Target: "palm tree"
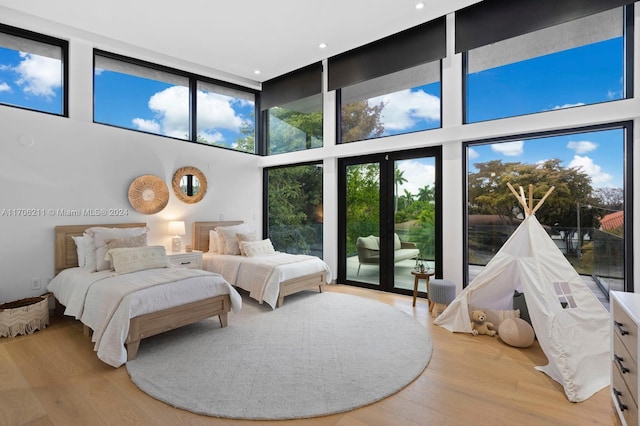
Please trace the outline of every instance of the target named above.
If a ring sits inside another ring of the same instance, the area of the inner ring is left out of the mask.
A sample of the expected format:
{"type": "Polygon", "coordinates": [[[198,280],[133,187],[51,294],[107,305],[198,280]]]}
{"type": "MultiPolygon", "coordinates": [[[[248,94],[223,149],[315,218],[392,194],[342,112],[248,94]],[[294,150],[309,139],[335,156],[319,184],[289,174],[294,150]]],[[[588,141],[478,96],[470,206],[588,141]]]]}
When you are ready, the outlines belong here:
{"type": "Polygon", "coordinates": [[[404,171],[400,170],[397,166],[394,169],[394,177],[395,191],[394,196],[395,200],[394,213],[397,213],[398,209],[398,196],[399,186],[404,183],[409,181],[403,176],[404,172],[404,171]]]}

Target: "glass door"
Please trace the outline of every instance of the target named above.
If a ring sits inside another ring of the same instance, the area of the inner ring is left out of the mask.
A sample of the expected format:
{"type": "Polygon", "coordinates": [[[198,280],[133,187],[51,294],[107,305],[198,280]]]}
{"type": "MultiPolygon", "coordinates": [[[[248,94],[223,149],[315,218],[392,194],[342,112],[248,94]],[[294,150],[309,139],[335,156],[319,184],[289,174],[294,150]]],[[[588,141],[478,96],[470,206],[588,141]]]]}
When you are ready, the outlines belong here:
{"type": "MultiPolygon", "coordinates": [[[[410,294],[413,289],[414,276],[410,273],[421,262],[426,269],[437,271],[441,261],[440,213],[439,209],[440,147],[341,159],[339,163],[339,251],[338,280],[349,284],[382,290],[410,294]]],[[[423,297],[425,288],[420,288],[423,297]]]]}

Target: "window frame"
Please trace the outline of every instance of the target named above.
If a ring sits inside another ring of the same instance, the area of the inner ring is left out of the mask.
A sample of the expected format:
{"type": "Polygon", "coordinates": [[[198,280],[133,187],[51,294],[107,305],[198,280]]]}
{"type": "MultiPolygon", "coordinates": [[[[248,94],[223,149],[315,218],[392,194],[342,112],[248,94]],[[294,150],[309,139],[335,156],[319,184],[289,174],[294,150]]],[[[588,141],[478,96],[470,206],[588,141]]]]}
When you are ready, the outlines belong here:
{"type": "Polygon", "coordinates": [[[62,86],[61,90],[62,98],[62,111],[59,113],[50,112],[24,106],[9,104],[0,101],[0,105],[57,116],[65,117],[69,117],[69,51],[69,41],[61,39],[55,37],[8,25],[0,23],[0,32],[16,37],[24,39],[60,47],[61,51],[62,81],[62,86]]]}
{"type": "Polygon", "coordinates": [[[236,152],[256,155],[259,151],[259,139],[258,139],[260,123],[259,105],[260,91],[209,77],[204,76],[135,58],[117,54],[99,49],[93,49],[93,68],[92,119],[93,123],[126,130],[148,134],[183,142],[190,142],[198,145],[230,150],[236,152]],[[164,72],[188,79],[189,99],[189,128],[190,134],[188,139],[184,139],[121,126],[114,124],[96,121],[95,114],[96,95],[95,90],[96,85],[95,81],[96,57],[101,56],[110,59],[157,71],[164,72]],[[197,116],[198,112],[197,103],[197,90],[198,82],[220,86],[249,93],[254,96],[254,152],[238,150],[225,146],[201,143],[197,141],[197,116]]]}
{"type": "MultiPolygon", "coordinates": [[[[469,149],[475,145],[481,145],[521,140],[526,140],[557,136],[586,133],[607,130],[622,129],[624,133],[623,149],[624,163],[623,177],[624,211],[625,218],[633,218],[633,206],[634,202],[633,191],[633,155],[634,125],[633,121],[622,121],[595,125],[569,128],[558,130],[516,134],[506,136],[462,142],[462,154],[463,164],[462,187],[463,219],[462,223],[463,247],[463,276],[462,287],[466,288],[469,284],[469,196],[469,149]]],[[[624,291],[629,292],[634,292],[633,253],[633,220],[624,220],[624,291]]]]}

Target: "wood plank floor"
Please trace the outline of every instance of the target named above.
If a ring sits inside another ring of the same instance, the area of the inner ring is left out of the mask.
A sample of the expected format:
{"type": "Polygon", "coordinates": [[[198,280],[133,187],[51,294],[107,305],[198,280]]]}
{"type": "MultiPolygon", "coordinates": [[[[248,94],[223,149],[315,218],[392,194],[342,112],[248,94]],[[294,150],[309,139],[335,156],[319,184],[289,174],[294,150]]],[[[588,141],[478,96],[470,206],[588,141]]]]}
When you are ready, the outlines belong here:
{"type": "Polygon", "coordinates": [[[207,417],[173,408],[146,395],[130,382],[125,366],[115,370],[98,360],[79,323],[68,318],[54,317],[48,329],[26,336],[0,339],[0,425],[257,425],[319,425],[324,426],[403,425],[619,425],[607,388],[581,403],[568,402],[560,385],[532,367],[546,363],[546,358],[537,345],[526,349],[512,348],[491,337],[453,334],[433,324],[427,310],[426,300],[420,299],[414,309],[409,297],[345,286],[328,286],[327,290],[368,297],[392,305],[414,317],[430,331],[435,349],[428,367],[414,382],[396,394],[377,403],[346,413],[310,419],[274,422],[240,421],[207,417]]]}

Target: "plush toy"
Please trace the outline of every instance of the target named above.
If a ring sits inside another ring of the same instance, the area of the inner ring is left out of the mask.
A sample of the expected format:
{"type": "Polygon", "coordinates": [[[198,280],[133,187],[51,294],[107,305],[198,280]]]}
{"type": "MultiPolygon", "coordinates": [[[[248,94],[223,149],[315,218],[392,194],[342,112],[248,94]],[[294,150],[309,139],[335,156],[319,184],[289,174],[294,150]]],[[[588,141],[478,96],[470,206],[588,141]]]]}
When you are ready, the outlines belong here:
{"type": "Polygon", "coordinates": [[[479,310],[475,310],[471,312],[471,322],[472,334],[475,336],[482,334],[491,336],[495,336],[497,333],[494,324],[490,322],[486,321],[486,315],[484,311],[479,310]]]}

